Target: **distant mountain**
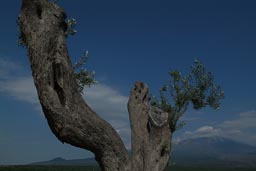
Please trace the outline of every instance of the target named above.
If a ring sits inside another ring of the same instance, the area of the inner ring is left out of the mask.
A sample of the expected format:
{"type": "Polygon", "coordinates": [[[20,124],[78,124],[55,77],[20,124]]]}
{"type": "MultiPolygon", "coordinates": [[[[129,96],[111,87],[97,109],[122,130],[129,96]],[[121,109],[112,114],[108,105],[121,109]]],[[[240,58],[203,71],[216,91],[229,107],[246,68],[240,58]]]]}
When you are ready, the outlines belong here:
{"type": "MultiPolygon", "coordinates": [[[[245,144],[231,140],[226,138],[218,137],[206,137],[202,138],[189,139],[185,140],[173,145],[173,149],[171,155],[171,163],[175,162],[177,166],[202,167],[256,167],[256,147],[245,144]]],[[[97,163],[94,158],[80,159],[72,160],[68,160],[61,158],[55,158],[55,159],[48,161],[33,163],[29,165],[82,165],[80,166],[87,165],[96,165],[97,163]]]]}
{"type": "Polygon", "coordinates": [[[171,155],[171,161],[176,163],[177,165],[188,166],[204,166],[227,167],[256,167],[256,147],[245,144],[221,137],[203,137],[201,138],[189,139],[181,141],[180,143],[173,145],[173,149],[171,155]]]}
{"type": "Polygon", "coordinates": [[[55,158],[51,160],[47,161],[38,162],[29,164],[30,165],[48,165],[65,166],[73,165],[80,166],[97,165],[97,163],[94,158],[78,159],[68,160],[58,157],[60,158],[55,158]]]}

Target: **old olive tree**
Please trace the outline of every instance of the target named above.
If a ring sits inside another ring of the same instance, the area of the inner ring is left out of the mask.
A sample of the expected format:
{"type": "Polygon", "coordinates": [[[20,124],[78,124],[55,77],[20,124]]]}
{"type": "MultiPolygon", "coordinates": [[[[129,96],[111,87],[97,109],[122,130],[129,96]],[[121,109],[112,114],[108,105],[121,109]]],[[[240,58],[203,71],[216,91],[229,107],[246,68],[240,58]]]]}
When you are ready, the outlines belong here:
{"type": "Polygon", "coordinates": [[[208,105],[216,109],[219,107],[219,101],[224,97],[220,87],[213,84],[213,76],[205,70],[204,66],[197,60],[190,70],[192,72],[183,77],[179,71],[170,71],[169,73],[171,80],[161,88],[159,97],[150,97],[147,85],[142,82],[136,82],[131,91],[128,104],[128,108],[130,120],[131,130],[132,147],[130,156],[119,135],[111,125],[97,115],[87,104],[81,96],[81,86],[79,82],[85,85],[87,80],[81,82],[81,78],[88,75],[75,72],[68,53],[66,39],[68,33],[74,33],[69,27],[69,23],[67,23],[65,11],[56,4],[47,0],[22,0],[22,5],[20,15],[18,20],[20,29],[20,41],[27,49],[33,77],[42,108],[49,125],[52,131],[61,142],[92,151],[102,170],[109,171],[162,171],[167,167],[170,155],[172,135],[175,130],[183,124],[178,121],[186,110],[190,102],[196,110],[208,105]],[[172,104],[168,101],[172,98],[172,104]]]}

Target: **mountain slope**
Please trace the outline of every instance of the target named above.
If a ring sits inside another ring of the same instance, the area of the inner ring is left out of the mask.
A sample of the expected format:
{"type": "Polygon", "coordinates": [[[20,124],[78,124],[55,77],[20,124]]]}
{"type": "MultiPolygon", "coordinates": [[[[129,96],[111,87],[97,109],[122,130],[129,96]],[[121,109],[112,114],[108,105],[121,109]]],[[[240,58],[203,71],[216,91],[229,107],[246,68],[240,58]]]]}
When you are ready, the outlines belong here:
{"type": "Polygon", "coordinates": [[[218,137],[201,137],[203,138],[190,139],[182,141],[178,144],[174,144],[172,154],[172,161],[178,165],[189,166],[199,166],[234,167],[256,167],[256,147],[245,144],[231,140],[226,138],[218,137]]]}
{"type": "MultiPolygon", "coordinates": [[[[171,163],[175,162],[177,166],[202,167],[256,167],[256,147],[245,144],[231,140],[226,138],[218,137],[206,137],[202,138],[189,139],[184,140],[177,144],[173,144],[173,149],[171,155],[171,163]]],[[[29,165],[82,165],[80,166],[87,165],[96,165],[97,163],[94,158],[81,159],[73,160],[68,160],[61,158],[55,158],[55,159],[48,161],[33,163],[29,165]]]]}
{"type": "Polygon", "coordinates": [[[94,158],[78,159],[71,160],[67,160],[62,158],[57,158],[47,161],[38,162],[29,164],[30,165],[52,165],[61,166],[65,165],[66,166],[73,165],[80,166],[97,165],[97,163],[94,158]]]}

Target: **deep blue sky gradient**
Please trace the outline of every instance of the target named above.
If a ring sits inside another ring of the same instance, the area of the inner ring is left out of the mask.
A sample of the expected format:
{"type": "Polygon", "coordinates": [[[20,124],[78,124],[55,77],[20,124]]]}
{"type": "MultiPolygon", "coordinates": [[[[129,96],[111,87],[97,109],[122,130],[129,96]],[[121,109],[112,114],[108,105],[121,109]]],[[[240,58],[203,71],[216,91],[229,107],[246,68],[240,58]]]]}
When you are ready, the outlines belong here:
{"type": "MultiPolygon", "coordinates": [[[[115,0],[103,1],[98,0],[92,1],[75,0],[77,1],[59,0],[59,4],[65,9],[69,18],[75,18],[77,22],[77,34],[68,38],[69,51],[73,61],[77,61],[85,51],[89,50],[88,68],[96,71],[96,78],[100,83],[108,86],[127,97],[134,82],[138,80],[146,82],[149,86],[151,94],[156,94],[163,83],[168,80],[168,70],[172,68],[187,72],[195,57],[200,59],[209,71],[215,75],[215,79],[223,88],[226,96],[219,111],[214,111],[207,108],[198,112],[189,110],[186,117],[191,120],[186,127],[175,134],[175,138],[182,137],[188,131],[192,132],[203,126],[210,126],[218,128],[226,121],[247,120],[241,117],[243,113],[251,113],[256,114],[256,83],[255,79],[256,69],[256,1],[250,0],[219,0],[211,1],[193,0],[169,1],[165,0],[157,1],[140,0],[120,1],[115,0]]],[[[34,109],[31,104],[15,98],[6,92],[0,90],[0,164],[21,164],[58,157],[73,158],[83,158],[92,155],[87,152],[60,143],[51,133],[44,118],[41,113],[40,109],[34,109]]],[[[0,33],[0,59],[20,64],[21,68],[9,72],[18,77],[31,76],[30,67],[25,50],[17,46],[17,26],[15,21],[19,13],[21,0],[13,0],[1,2],[0,18],[1,22],[0,33]]],[[[246,136],[252,136],[252,132],[256,131],[256,127],[248,129],[244,129],[242,141],[256,146],[256,140],[246,140],[246,136]]],[[[0,83],[10,78],[0,78],[0,83]]]]}

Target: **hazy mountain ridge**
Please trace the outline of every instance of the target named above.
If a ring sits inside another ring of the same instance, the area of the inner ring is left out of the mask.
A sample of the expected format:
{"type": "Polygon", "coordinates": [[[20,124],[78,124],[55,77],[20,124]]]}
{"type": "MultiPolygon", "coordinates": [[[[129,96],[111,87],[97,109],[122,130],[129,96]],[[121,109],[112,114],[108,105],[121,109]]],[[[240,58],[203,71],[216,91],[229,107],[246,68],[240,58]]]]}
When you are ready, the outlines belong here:
{"type": "Polygon", "coordinates": [[[189,139],[185,140],[173,145],[173,148],[171,160],[178,165],[187,166],[199,166],[234,167],[256,167],[256,147],[245,144],[221,137],[200,137],[202,138],[189,139]]]}
{"type": "MultiPolygon", "coordinates": [[[[195,166],[212,167],[210,166],[219,167],[256,167],[256,147],[245,144],[221,137],[201,137],[203,138],[187,139],[173,145],[173,149],[171,155],[171,163],[175,163],[180,166],[195,166]]],[[[48,161],[33,163],[29,165],[82,165],[80,166],[87,165],[96,165],[97,163],[94,158],[68,160],[61,158],[57,158],[48,161]]]]}
{"type": "Polygon", "coordinates": [[[30,165],[50,165],[63,166],[61,165],[70,166],[68,165],[82,166],[97,165],[97,163],[94,158],[79,159],[67,160],[63,158],[58,157],[48,161],[37,162],[29,164],[30,165]]]}

